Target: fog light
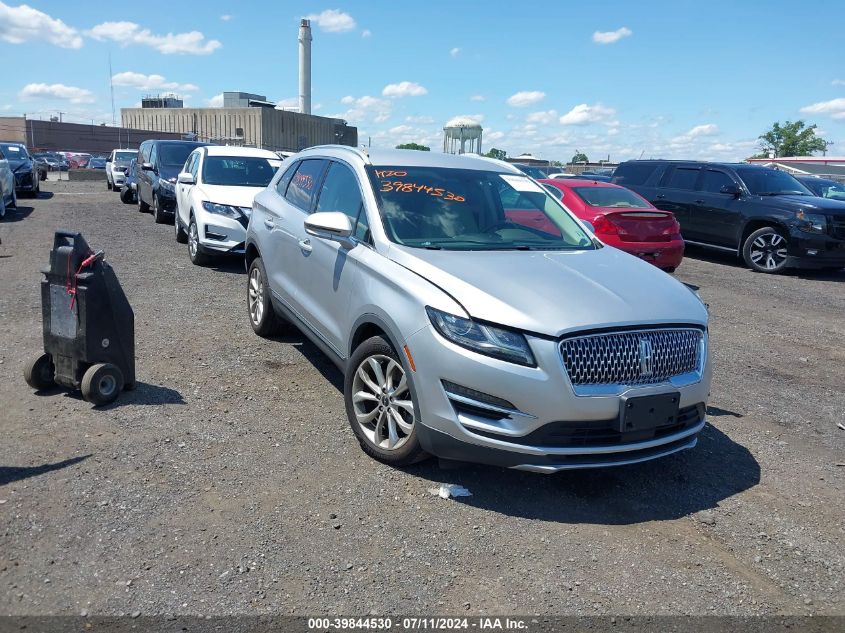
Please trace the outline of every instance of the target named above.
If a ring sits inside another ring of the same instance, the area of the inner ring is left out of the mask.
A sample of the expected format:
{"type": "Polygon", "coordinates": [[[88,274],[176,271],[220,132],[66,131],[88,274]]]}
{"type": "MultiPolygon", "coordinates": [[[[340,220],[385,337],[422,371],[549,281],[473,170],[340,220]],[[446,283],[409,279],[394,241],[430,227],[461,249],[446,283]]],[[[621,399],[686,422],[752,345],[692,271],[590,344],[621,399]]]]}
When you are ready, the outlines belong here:
{"type": "Polygon", "coordinates": [[[513,410],[517,408],[510,402],[501,398],[470,388],[462,386],[447,380],[441,380],[443,385],[448,394],[449,393],[471,399],[481,403],[485,403],[496,407],[513,410]]]}

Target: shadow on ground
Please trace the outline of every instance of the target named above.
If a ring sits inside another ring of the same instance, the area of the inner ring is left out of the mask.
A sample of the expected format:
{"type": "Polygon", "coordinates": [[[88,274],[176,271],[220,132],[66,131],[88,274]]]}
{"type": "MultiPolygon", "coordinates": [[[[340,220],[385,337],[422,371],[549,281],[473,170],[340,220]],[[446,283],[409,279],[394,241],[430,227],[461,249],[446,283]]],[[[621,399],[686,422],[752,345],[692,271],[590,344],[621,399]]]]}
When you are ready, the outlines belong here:
{"type": "Polygon", "coordinates": [[[83,461],[92,455],[89,454],[68,459],[60,462],[32,467],[16,467],[0,466],[0,486],[9,484],[18,481],[68,467],[83,461]]]}
{"type": "MultiPolygon", "coordinates": [[[[106,410],[129,405],[151,405],[186,404],[181,393],[174,389],[163,386],[137,381],[135,389],[122,391],[117,400],[112,403],[96,408],[106,410]]],[[[80,390],[67,389],[57,386],[49,389],[40,390],[33,393],[40,397],[49,397],[62,394],[66,397],[77,400],[83,400],[80,390]]]]}

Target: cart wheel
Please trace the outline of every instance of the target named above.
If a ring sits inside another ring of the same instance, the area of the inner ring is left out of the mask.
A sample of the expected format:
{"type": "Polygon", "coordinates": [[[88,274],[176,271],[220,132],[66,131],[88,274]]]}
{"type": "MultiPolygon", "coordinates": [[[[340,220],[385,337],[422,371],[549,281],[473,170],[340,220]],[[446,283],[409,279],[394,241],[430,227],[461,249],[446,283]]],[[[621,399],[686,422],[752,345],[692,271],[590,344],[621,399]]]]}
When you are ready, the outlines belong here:
{"type": "Polygon", "coordinates": [[[44,353],[29,363],[24,369],[24,377],[28,385],[37,390],[47,389],[55,385],[54,372],[55,370],[51,355],[44,353]]]}
{"type": "Polygon", "coordinates": [[[124,386],[124,379],[122,373],[118,367],[110,363],[101,363],[90,366],[84,374],[81,384],[82,395],[85,400],[95,405],[101,405],[111,403],[117,398],[124,386]]]}

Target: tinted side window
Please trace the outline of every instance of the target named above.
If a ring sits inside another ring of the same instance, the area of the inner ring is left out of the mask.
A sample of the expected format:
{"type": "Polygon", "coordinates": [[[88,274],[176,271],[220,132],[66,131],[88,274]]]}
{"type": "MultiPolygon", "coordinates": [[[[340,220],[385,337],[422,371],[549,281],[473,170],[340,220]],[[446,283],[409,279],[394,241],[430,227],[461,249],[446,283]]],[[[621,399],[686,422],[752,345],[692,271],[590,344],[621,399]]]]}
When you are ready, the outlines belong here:
{"type": "Polygon", "coordinates": [[[351,169],[339,163],[332,161],[320,191],[318,203],[316,210],[320,212],[325,211],[338,211],[347,215],[354,224],[359,214],[363,201],[357,179],[351,169]]]}
{"type": "Polygon", "coordinates": [[[667,183],[665,186],[669,188],[693,190],[699,175],[700,169],[696,168],[676,167],[671,174],[667,183]]]}
{"type": "Polygon", "coordinates": [[[615,170],[612,181],[624,186],[631,185],[642,185],[646,183],[658,167],[658,163],[647,163],[631,162],[622,164],[615,170]]]}
{"type": "Polygon", "coordinates": [[[355,227],[354,235],[360,242],[371,243],[369,225],[366,213],[366,209],[362,204],[355,227]]]}
{"type": "Polygon", "coordinates": [[[2,151],[1,149],[0,151],[0,160],[5,160],[5,156],[2,151]]]}
{"type": "Polygon", "coordinates": [[[193,158],[188,171],[193,175],[195,183],[196,182],[198,175],[201,155],[199,151],[193,154],[193,158]]]}
{"type": "Polygon", "coordinates": [[[293,176],[287,189],[285,197],[288,201],[306,212],[310,211],[312,202],[325,166],[325,161],[320,159],[311,159],[302,161],[293,176]]]}
{"type": "Polygon", "coordinates": [[[142,158],[141,162],[149,162],[150,154],[150,143],[143,143],[141,146],[141,150],[142,158]]]}
{"type": "Polygon", "coordinates": [[[148,163],[149,162],[156,166],[158,145],[153,143],[150,150],[149,159],[148,163]]]}
{"type": "Polygon", "coordinates": [[[285,196],[288,185],[293,175],[298,168],[299,162],[295,162],[287,168],[276,184],[276,189],[279,195],[285,196]]]}
{"type": "Polygon", "coordinates": [[[727,173],[708,169],[704,171],[701,187],[702,191],[713,193],[719,193],[723,186],[734,185],[736,184],[732,178],[727,173]]]}

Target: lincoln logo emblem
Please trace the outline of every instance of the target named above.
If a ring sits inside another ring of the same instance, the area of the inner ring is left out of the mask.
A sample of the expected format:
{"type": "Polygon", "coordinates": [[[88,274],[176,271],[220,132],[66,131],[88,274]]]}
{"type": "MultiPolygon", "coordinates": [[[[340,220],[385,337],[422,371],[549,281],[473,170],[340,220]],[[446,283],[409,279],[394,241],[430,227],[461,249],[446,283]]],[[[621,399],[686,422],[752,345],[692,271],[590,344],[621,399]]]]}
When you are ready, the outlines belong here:
{"type": "Polygon", "coordinates": [[[652,374],[653,370],[653,348],[650,340],[643,338],[641,338],[639,342],[640,372],[642,376],[648,376],[652,374]]]}

